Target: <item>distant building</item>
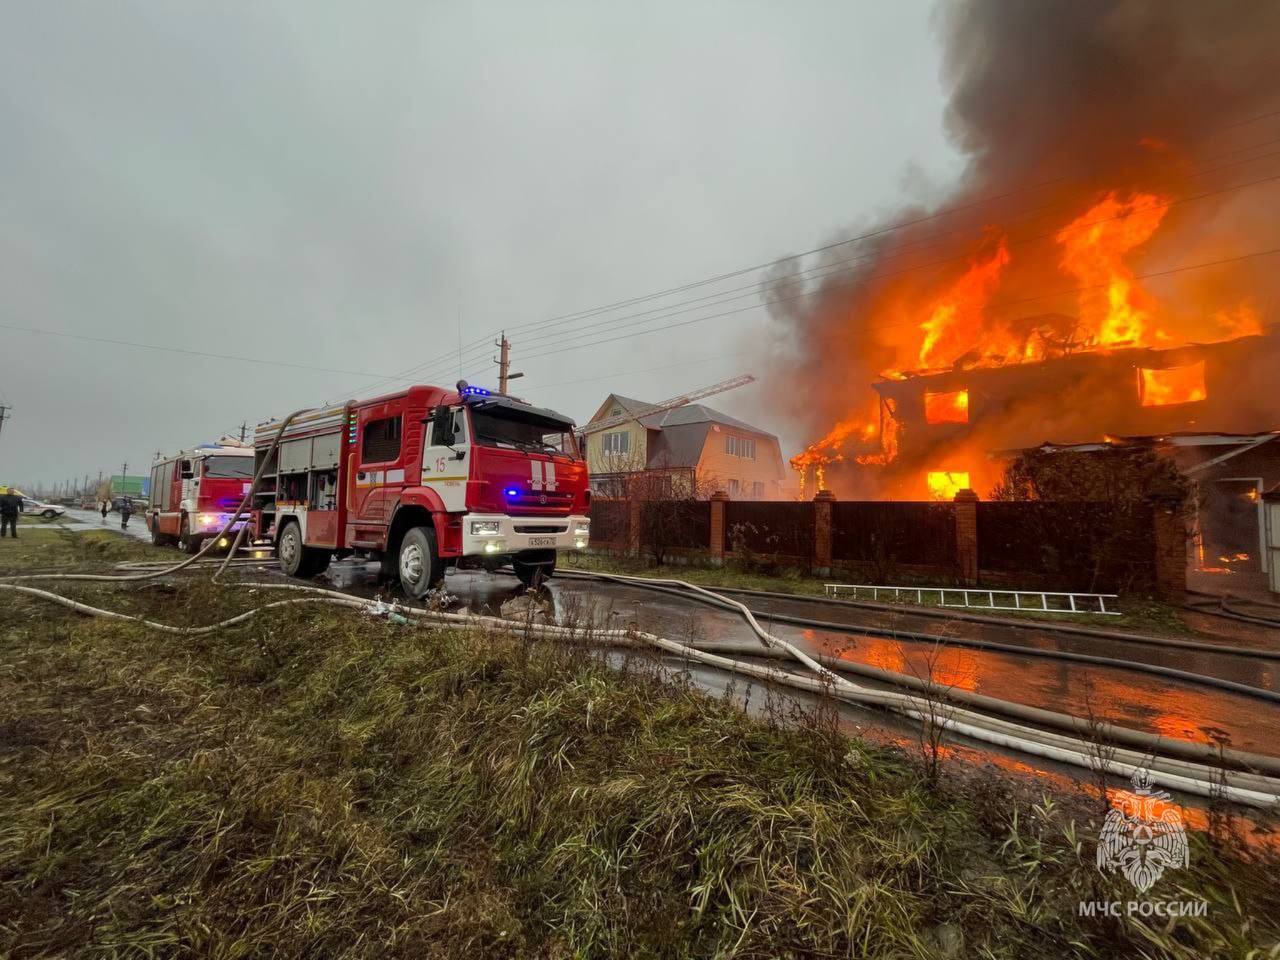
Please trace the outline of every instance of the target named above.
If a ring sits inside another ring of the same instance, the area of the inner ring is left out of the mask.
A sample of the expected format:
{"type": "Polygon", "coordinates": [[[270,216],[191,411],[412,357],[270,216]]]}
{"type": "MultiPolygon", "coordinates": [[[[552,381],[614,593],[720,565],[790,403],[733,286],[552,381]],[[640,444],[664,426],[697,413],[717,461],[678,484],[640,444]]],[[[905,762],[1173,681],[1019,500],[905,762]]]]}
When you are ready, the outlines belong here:
{"type": "Polygon", "coordinates": [[[703,500],[719,489],[734,499],[773,500],[790,496],[790,472],[785,470],[777,436],[701,404],[690,404],[646,416],[642,412],[652,404],[610,393],[587,424],[612,417],[635,414],[635,418],[610,429],[587,433],[586,450],[593,492],[600,496],[626,496],[640,482],[654,496],[695,497],[703,500]]]}
{"type": "Polygon", "coordinates": [[[110,491],[113,496],[125,496],[146,497],[149,493],[150,477],[143,475],[112,475],[109,480],[110,486],[110,491]]]}

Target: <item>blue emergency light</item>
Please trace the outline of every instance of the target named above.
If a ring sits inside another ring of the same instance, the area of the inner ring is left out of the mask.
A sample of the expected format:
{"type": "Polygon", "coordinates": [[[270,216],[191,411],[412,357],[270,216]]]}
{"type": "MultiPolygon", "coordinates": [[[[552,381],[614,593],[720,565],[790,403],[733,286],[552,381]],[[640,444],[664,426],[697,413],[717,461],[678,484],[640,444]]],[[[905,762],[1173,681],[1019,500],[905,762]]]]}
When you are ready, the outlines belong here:
{"type": "Polygon", "coordinates": [[[520,492],[518,488],[512,487],[508,487],[503,491],[506,496],[510,498],[518,496],[520,492]]]}
{"type": "Polygon", "coordinates": [[[486,388],[468,385],[461,388],[460,395],[464,397],[475,396],[491,396],[492,392],[486,388]]]}

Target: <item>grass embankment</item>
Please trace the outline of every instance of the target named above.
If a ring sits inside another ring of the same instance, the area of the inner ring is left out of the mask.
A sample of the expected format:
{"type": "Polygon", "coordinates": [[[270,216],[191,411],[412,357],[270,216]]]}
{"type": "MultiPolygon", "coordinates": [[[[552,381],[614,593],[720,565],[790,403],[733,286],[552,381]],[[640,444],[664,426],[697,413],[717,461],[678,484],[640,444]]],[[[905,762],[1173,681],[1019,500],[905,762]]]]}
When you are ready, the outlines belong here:
{"type": "MultiPolygon", "coordinates": [[[[781,568],[775,573],[762,573],[741,569],[732,563],[717,567],[713,566],[674,564],[655,566],[646,558],[622,557],[605,554],[571,554],[566,569],[649,577],[681,579],[704,586],[766,591],[803,596],[824,596],[824,583],[844,581],[839,575],[820,578],[806,575],[794,568],[781,568]]],[[[1067,623],[1090,628],[1174,636],[1192,636],[1196,633],[1182,618],[1177,608],[1161,602],[1140,597],[1121,596],[1119,616],[1086,616],[1053,612],[973,610],[973,614],[1033,622],[1067,623]]],[[[883,598],[876,602],[899,607],[905,612],[941,609],[904,602],[899,603],[883,598]]]]}
{"type": "MultiPolygon", "coordinates": [[[[1093,867],[1095,827],[1071,823],[1057,806],[1027,807],[992,783],[934,783],[905,755],[850,741],[819,715],[797,725],[749,719],[734,707],[663,679],[643,657],[616,671],[585,651],[396,625],[318,606],[275,612],[213,636],[184,638],[76,615],[27,598],[0,600],[0,955],[540,957],[731,956],[1240,956],[1275,943],[1280,904],[1271,869],[1194,837],[1190,867],[1167,876],[1150,894],[1157,899],[1206,898],[1208,918],[1086,919],[1076,915],[1079,900],[1132,900],[1132,889],[1093,867]]],[[[261,602],[263,596],[194,579],[122,590],[82,585],[77,597],[173,623],[206,623],[261,602]]],[[[141,557],[150,548],[121,538],[122,551],[141,557]]],[[[49,554],[80,548],[60,541],[49,554]]]]}

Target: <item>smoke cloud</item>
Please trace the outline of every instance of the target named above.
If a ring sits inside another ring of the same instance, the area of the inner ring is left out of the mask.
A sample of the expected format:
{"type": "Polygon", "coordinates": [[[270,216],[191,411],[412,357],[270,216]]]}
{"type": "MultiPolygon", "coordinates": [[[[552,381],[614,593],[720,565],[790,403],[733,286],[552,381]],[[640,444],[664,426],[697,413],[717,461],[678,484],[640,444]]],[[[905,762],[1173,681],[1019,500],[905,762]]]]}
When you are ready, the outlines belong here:
{"type": "MultiPolygon", "coordinates": [[[[1081,343],[1084,268],[1065,270],[1059,232],[1112,192],[1122,204],[1135,195],[1162,197],[1155,228],[1123,255],[1124,266],[1137,276],[1238,257],[1280,245],[1280,230],[1266,214],[1280,198],[1280,117],[1263,116],[1279,109],[1280,4],[1260,2],[1128,2],[966,0],[939,6],[933,21],[944,48],[942,76],[949,93],[946,130],[968,159],[967,170],[951,193],[851,225],[846,237],[869,237],[831,248],[805,265],[809,279],[797,278],[795,262],[778,266],[765,285],[773,317],[791,351],[773,358],[772,392],[806,430],[805,442],[817,441],[843,421],[879,422],[878,397],[870,387],[884,372],[922,367],[923,325],[974,264],[990,257],[995,243],[1007,241],[1009,256],[988,299],[973,305],[975,328],[952,325],[942,366],[981,363],[994,342],[1003,344],[1000,362],[1038,358],[1057,343],[1081,343]],[[819,388],[796,395],[796,373],[819,388]]],[[[1242,310],[1270,324],[1277,288],[1274,258],[1261,257],[1142,280],[1151,310],[1158,312],[1162,338],[1137,345],[1161,346],[1218,340],[1244,331],[1242,310]]],[[[846,460],[866,450],[855,443],[838,448],[846,460]]]]}

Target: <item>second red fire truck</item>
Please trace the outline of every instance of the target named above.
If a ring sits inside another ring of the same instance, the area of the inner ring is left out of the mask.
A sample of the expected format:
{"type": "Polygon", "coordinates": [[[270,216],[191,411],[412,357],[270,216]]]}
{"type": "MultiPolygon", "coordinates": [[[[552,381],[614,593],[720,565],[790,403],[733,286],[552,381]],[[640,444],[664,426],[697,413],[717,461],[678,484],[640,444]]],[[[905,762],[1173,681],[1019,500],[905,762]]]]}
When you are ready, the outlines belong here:
{"type": "MultiPolygon", "coordinates": [[[[494,568],[509,562],[521,581],[530,585],[554,572],[557,550],[586,548],[589,538],[589,492],[586,464],[579,451],[572,421],[561,414],[460,382],[454,390],[418,385],[396,393],[307,412],[290,423],[265,468],[253,506],[258,534],[273,539],[282,570],[293,576],[308,577],[323,571],[334,556],[362,555],[381,560],[384,577],[399,579],[407,595],[418,599],[442,581],[446,565],[494,568]]],[[[261,467],[279,430],[279,421],[260,423],[255,433],[256,465],[261,467]]]]}
{"type": "MultiPolygon", "coordinates": [[[[253,447],[225,440],[217,444],[204,444],[155,461],[151,468],[150,502],[145,521],[156,544],[177,544],[190,553],[197,553],[206,539],[219,533],[226,525],[249,491],[254,469],[253,447]]],[[[231,529],[236,530],[247,521],[241,521],[231,529]]]]}

